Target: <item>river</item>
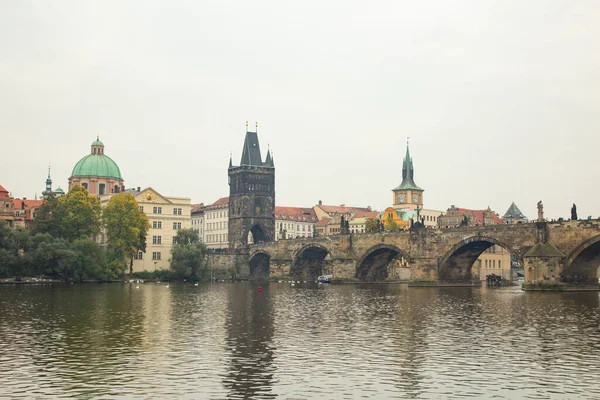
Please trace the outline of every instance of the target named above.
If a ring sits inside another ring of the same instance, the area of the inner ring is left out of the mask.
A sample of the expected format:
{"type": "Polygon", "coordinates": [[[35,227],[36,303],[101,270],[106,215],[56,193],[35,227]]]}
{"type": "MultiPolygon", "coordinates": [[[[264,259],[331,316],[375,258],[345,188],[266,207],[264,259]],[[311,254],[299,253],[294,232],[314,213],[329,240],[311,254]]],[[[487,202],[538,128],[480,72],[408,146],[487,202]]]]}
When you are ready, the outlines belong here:
{"type": "Polygon", "coordinates": [[[405,285],[335,285],[264,283],[262,293],[256,289],[259,284],[247,282],[201,284],[173,283],[42,285],[0,285],[0,398],[64,397],[77,398],[223,398],[418,399],[461,398],[600,399],[600,303],[598,293],[526,293],[517,288],[409,288],[405,285]]]}

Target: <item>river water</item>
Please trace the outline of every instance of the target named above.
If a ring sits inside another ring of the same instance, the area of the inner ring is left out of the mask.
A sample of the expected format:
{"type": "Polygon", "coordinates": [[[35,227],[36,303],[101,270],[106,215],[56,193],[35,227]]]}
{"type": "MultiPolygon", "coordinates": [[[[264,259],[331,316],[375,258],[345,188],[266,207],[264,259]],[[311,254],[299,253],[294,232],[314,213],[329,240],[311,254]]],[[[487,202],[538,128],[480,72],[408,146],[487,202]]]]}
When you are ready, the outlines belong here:
{"type": "Polygon", "coordinates": [[[600,303],[598,293],[524,293],[519,288],[497,289],[475,288],[409,288],[405,285],[335,285],[264,283],[260,294],[254,282],[194,284],[99,284],[31,286],[0,285],[0,398],[68,397],[75,398],[319,398],[323,399],[386,398],[428,399],[451,398],[599,399],[600,393],[600,303]]]}

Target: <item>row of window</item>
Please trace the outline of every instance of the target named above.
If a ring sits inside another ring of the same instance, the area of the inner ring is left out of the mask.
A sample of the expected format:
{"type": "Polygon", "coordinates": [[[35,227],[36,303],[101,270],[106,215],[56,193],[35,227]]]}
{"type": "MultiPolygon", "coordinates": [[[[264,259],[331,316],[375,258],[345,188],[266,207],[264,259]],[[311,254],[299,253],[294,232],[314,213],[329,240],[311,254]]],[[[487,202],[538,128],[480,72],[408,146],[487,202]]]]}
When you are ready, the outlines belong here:
{"type": "Polygon", "coordinates": [[[222,212],[211,213],[207,213],[206,216],[207,219],[214,219],[228,217],[228,211],[220,211],[222,212]]]}
{"type": "Polygon", "coordinates": [[[207,243],[219,242],[220,243],[229,241],[228,240],[228,234],[214,234],[210,235],[207,235],[207,243]]]}
{"type": "Polygon", "coordinates": [[[153,238],[153,239],[152,243],[155,244],[162,244],[162,236],[158,235],[154,235],[153,238]]]}
{"type": "MultiPolygon", "coordinates": [[[[276,227],[277,230],[282,229],[288,229],[290,230],[294,228],[294,224],[292,223],[278,223],[277,222],[276,227]]],[[[301,231],[299,230],[311,232],[312,228],[312,225],[304,225],[296,224],[296,231],[301,231]],[[300,228],[302,225],[302,229],[300,228]]]]}
{"type": "MultiPolygon", "coordinates": [[[[153,252],[152,255],[152,260],[161,260],[161,252],[153,252]]],[[[143,258],[143,253],[142,251],[138,251],[134,256],[134,259],[137,260],[142,260],[143,258]]]]}
{"type": "MultiPolygon", "coordinates": [[[[154,206],[153,209],[153,214],[162,214],[162,207],[160,206],[154,206]]],[[[182,208],[173,208],[173,215],[182,215],[182,208]]],[[[140,204],[139,208],[141,212],[144,212],[144,206],[140,204]]]]}
{"type": "Polygon", "coordinates": [[[227,226],[226,222],[217,222],[213,223],[208,223],[207,226],[207,230],[226,229],[227,227],[227,226]]]}
{"type": "MultiPolygon", "coordinates": [[[[162,221],[152,221],[152,228],[155,229],[161,229],[162,227],[162,221]]],[[[174,230],[178,230],[181,229],[182,225],[182,223],[180,222],[173,222],[173,224],[172,226],[174,230]]]]}
{"type": "MultiPolygon", "coordinates": [[[[485,268],[496,268],[496,260],[485,260],[485,268]]],[[[498,267],[500,270],[501,266],[501,260],[498,260],[498,267]]]]}

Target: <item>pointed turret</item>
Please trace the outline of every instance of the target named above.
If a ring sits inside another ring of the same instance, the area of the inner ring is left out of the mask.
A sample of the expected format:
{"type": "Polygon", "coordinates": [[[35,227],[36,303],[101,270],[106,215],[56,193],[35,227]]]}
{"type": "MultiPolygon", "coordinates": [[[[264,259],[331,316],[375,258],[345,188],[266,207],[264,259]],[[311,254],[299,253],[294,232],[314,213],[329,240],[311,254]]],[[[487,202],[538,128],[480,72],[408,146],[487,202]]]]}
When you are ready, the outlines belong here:
{"type": "Polygon", "coordinates": [[[270,149],[268,149],[265,162],[264,165],[268,167],[273,167],[273,161],[271,156],[270,149]]]}
{"type": "Polygon", "coordinates": [[[247,132],[245,138],[242,156],[240,164],[241,165],[262,166],[262,160],[258,138],[258,137],[256,132],[247,132]]]}
{"type": "Polygon", "coordinates": [[[233,164],[232,163],[232,154],[230,152],[230,154],[229,168],[232,168],[233,164]]]}
{"type": "Polygon", "coordinates": [[[508,219],[508,218],[519,219],[527,219],[514,202],[513,201],[511,205],[509,208],[503,217],[503,218],[508,219]]]}
{"type": "Polygon", "coordinates": [[[49,164],[48,171],[48,176],[46,182],[46,188],[42,193],[43,196],[46,196],[51,194],[52,192],[52,186],[51,171],[51,167],[49,164]]]}

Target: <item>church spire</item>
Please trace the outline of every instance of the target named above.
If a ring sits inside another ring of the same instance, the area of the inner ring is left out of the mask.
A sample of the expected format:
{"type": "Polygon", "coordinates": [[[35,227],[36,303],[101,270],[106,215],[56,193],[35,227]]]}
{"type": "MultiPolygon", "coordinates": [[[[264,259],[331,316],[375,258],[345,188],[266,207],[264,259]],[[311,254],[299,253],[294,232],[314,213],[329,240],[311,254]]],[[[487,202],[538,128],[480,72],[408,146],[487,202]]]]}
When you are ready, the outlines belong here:
{"type": "Polygon", "coordinates": [[[414,179],[414,170],[413,161],[410,155],[409,144],[407,139],[406,153],[403,161],[402,174],[402,182],[395,190],[406,189],[419,190],[423,190],[415,184],[414,179]]]}
{"type": "Polygon", "coordinates": [[[46,180],[46,188],[42,193],[42,195],[46,196],[52,193],[52,187],[51,170],[51,166],[49,163],[48,168],[48,176],[46,180]]]}

